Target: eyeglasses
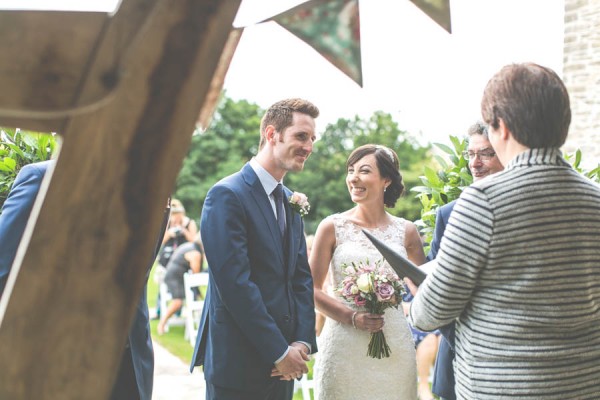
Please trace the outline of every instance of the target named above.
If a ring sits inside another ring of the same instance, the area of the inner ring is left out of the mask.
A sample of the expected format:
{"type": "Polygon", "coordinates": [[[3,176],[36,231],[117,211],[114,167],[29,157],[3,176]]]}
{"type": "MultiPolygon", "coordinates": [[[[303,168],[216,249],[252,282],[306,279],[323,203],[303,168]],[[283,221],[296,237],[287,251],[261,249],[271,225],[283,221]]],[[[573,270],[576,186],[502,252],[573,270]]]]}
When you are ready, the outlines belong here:
{"type": "Polygon", "coordinates": [[[466,159],[471,160],[475,159],[477,156],[482,161],[488,161],[492,159],[492,158],[496,156],[496,152],[490,149],[485,149],[483,150],[478,152],[468,151],[464,151],[462,152],[462,156],[466,159]]]}

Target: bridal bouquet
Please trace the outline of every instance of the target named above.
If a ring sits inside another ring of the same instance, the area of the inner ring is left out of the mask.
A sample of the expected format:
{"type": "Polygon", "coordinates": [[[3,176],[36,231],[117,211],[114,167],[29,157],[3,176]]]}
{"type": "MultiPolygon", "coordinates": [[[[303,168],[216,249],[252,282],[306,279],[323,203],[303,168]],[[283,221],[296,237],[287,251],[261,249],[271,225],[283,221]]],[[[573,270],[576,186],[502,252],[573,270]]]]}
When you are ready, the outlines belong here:
{"type": "MultiPolygon", "coordinates": [[[[338,294],[345,300],[358,306],[363,306],[370,313],[382,315],[387,308],[393,307],[397,309],[405,292],[403,283],[394,272],[383,267],[383,259],[371,264],[368,259],[364,262],[346,264],[342,266],[345,277],[337,290],[338,294]]],[[[390,356],[391,352],[382,330],[371,334],[370,340],[367,351],[368,356],[379,359],[390,356]]]]}

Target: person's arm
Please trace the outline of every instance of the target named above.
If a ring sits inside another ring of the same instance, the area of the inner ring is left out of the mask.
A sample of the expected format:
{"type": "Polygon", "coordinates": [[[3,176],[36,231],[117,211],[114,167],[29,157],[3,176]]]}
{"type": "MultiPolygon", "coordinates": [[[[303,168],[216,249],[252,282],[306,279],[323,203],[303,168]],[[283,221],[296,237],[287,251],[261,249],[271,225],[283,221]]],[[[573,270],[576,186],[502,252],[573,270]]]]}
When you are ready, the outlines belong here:
{"type": "Polygon", "coordinates": [[[41,168],[35,164],[31,164],[22,168],[14,182],[12,187],[4,204],[0,216],[0,297],[3,292],[20,242],[33,206],[47,168],[41,168]]]}
{"type": "Polygon", "coordinates": [[[320,223],[317,229],[313,243],[313,247],[311,251],[310,264],[313,277],[315,302],[318,310],[325,315],[341,323],[353,326],[358,329],[374,332],[378,331],[381,327],[383,323],[383,316],[364,312],[356,312],[342,302],[328,295],[324,288],[325,281],[336,244],[335,231],[334,223],[331,218],[327,218],[320,223]]]}
{"type": "MultiPolygon", "coordinates": [[[[295,336],[295,340],[291,345],[301,344],[301,346],[296,346],[301,350],[306,352],[306,354],[310,354],[316,351],[315,318],[314,291],[313,279],[311,273],[308,261],[306,243],[303,231],[304,231],[302,222],[300,222],[302,235],[301,242],[294,273],[292,280],[292,289],[295,295],[297,315],[297,324],[295,336]]],[[[294,215],[294,218],[300,219],[300,215],[294,215]]]]}
{"type": "Polygon", "coordinates": [[[460,316],[468,303],[477,284],[477,279],[481,271],[486,265],[493,227],[493,213],[489,205],[489,200],[484,193],[471,187],[466,189],[458,200],[450,217],[439,252],[436,257],[437,267],[419,287],[411,306],[409,322],[419,330],[430,331],[450,323],[460,316]],[[471,228],[477,226],[476,230],[471,228]]]}
{"type": "Polygon", "coordinates": [[[352,324],[352,320],[353,310],[338,301],[327,294],[324,289],[325,278],[326,279],[336,242],[334,224],[332,220],[328,218],[320,223],[317,229],[314,240],[309,263],[313,277],[315,302],[318,310],[328,317],[345,324],[352,324]]]}
{"type": "Polygon", "coordinates": [[[173,237],[172,233],[170,230],[170,220],[169,220],[165,229],[162,241],[162,245],[164,245],[167,241],[173,237]]]}
{"type": "Polygon", "coordinates": [[[202,261],[202,254],[200,251],[196,250],[187,251],[184,255],[185,260],[188,261],[189,265],[190,265],[190,269],[192,269],[193,273],[199,273],[201,269],[202,261]]]}
{"type": "Polygon", "coordinates": [[[416,265],[421,265],[425,262],[426,258],[424,253],[423,246],[418,230],[413,222],[405,221],[405,234],[404,245],[407,252],[408,259],[416,265]]]}
{"type": "Polygon", "coordinates": [[[187,241],[190,242],[194,241],[198,232],[197,224],[196,223],[193,219],[190,219],[187,217],[189,221],[190,222],[186,225],[185,223],[182,227],[182,233],[187,241]]]}

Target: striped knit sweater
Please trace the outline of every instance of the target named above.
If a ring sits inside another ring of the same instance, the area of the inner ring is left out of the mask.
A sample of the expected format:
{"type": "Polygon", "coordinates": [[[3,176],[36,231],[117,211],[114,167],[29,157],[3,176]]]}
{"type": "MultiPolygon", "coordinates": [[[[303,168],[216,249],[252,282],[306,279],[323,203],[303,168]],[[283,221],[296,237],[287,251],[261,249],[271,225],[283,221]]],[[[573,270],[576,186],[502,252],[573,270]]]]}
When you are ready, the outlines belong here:
{"type": "Polygon", "coordinates": [[[438,267],[421,286],[412,304],[410,316],[411,321],[418,329],[431,330],[456,320],[456,358],[454,362],[457,399],[600,399],[600,187],[579,174],[566,163],[557,149],[532,149],[515,157],[504,171],[474,184],[463,192],[452,213],[437,257],[438,267]]]}

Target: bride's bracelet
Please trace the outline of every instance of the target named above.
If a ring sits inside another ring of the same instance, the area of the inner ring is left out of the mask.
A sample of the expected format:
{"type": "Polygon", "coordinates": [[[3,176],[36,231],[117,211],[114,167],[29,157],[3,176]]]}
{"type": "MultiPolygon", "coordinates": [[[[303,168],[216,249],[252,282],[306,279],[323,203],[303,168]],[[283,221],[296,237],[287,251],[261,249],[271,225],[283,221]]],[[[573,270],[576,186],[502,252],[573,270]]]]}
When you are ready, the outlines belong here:
{"type": "Polygon", "coordinates": [[[354,328],[354,329],[358,329],[355,322],[356,317],[357,313],[357,311],[353,312],[351,320],[352,320],[352,324],[354,328]]]}

